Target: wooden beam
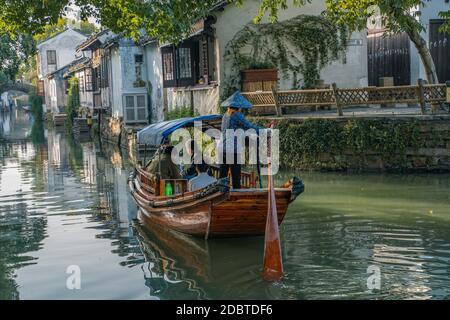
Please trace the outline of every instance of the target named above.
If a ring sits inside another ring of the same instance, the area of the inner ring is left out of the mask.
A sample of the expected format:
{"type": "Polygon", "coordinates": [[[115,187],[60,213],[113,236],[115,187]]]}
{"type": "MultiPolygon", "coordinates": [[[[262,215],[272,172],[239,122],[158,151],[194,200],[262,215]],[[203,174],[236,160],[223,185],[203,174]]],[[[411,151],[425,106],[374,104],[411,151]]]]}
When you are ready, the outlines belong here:
{"type": "Polygon", "coordinates": [[[274,104],[277,117],[282,115],[282,111],[279,105],[278,101],[278,97],[276,89],[273,85],[272,88],[272,95],[274,100],[274,104]]]}

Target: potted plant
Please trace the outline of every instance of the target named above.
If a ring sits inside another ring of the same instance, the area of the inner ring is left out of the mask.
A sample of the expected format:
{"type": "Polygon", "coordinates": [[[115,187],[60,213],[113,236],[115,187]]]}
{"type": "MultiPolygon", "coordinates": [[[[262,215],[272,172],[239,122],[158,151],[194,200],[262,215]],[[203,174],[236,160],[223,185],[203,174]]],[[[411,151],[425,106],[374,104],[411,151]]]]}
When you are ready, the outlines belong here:
{"type": "Polygon", "coordinates": [[[273,66],[272,64],[263,62],[261,63],[253,62],[246,68],[241,71],[242,91],[246,92],[250,91],[265,90],[270,90],[271,86],[276,86],[278,81],[278,69],[273,66]]]}

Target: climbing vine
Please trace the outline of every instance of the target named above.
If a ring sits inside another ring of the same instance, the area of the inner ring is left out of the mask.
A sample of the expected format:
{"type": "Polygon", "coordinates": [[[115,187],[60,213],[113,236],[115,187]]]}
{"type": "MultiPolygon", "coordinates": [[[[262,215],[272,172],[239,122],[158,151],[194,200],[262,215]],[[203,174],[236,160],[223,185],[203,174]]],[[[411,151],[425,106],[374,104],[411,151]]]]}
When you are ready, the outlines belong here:
{"type": "MultiPolygon", "coordinates": [[[[406,154],[408,148],[415,149],[422,147],[424,142],[419,132],[419,123],[414,120],[401,122],[393,121],[385,121],[362,119],[352,119],[344,122],[322,119],[308,119],[301,123],[286,119],[279,122],[276,127],[280,134],[280,163],[283,167],[302,169],[344,170],[348,168],[358,168],[362,170],[367,168],[370,156],[374,155],[380,159],[387,170],[402,170],[407,169],[408,165],[406,154]]],[[[253,120],[261,126],[267,126],[267,120],[263,118],[253,120]]]]}
{"type": "Polygon", "coordinates": [[[280,22],[274,23],[259,24],[249,23],[240,31],[233,38],[227,45],[225,50],[224,59],[227,66],[225,73],[224,96],[228,95],[240,86],[240,71],[245,69],[277,68],[282,72],[283,78],[292,80],[292,88],[297,89],[301,87],[310,88],[315,80],[320,78],[320,70],[332,61],[342,58],[345,62],[345,52],[348,41],[349,34],[345,28],[339,28],[323,16],[300,15],[294,18],[280,22]]]}

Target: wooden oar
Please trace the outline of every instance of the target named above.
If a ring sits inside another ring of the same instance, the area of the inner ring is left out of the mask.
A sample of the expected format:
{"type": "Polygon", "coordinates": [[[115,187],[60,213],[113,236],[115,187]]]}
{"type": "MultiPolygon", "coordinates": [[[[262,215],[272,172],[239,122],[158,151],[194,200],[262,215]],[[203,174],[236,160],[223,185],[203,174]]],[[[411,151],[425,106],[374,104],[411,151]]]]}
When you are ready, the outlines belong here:
{"type": "MultiPolygon", "coordinates": [[[[266,223],[265,237],[264,256],[262,278],[268,281],[279,281],[283,276],[283,270],[281,250],[280,237],[279,232],[275,193],[273,183],[271,163],[270,139],[268,142],[268,211],[266,223]]],[[[270,128],[274,127],[272,124],[270,128]]]]}
{"type": "Polygon", "coordinates": [[[259,188],[261,189],[263,188],[262,183],[261,170],[261,166],[259,156],[259,139],[258,137],[257,144],[257,171],[259,183],[259,188]]]}

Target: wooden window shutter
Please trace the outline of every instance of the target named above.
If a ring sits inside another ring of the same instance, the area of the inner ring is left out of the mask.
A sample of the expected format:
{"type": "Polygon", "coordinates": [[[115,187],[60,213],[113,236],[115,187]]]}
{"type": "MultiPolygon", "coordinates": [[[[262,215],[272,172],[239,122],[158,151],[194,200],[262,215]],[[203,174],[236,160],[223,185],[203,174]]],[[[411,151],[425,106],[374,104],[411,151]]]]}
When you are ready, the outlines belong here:
{"type": "Polygon", "coordinates": [[[176,67],[174,47],[172,46],[167,46],[169,47],[165,47],[161,48],[162,61],[163,71],[163,86],[166,87],[174,87],[177,85],[176,72],[176,67]]]}

